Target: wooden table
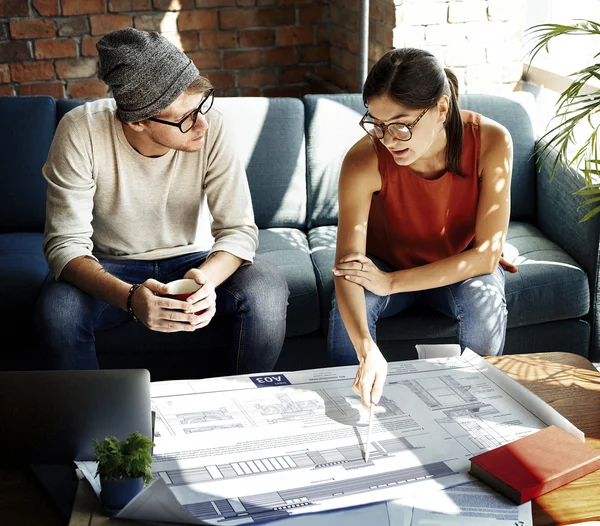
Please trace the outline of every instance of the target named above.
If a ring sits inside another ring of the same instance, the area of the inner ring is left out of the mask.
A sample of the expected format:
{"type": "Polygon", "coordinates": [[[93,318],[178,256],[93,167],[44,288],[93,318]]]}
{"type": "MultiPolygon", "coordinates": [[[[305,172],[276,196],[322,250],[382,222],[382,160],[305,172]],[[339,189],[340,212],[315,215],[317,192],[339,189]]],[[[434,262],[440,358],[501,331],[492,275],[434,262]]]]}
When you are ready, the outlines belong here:
{"type": "MultiPolygon", "coordinates": [[[[514,355],[486,358],[493,364],[533,392],[564,416],[585,434],[587,444],[596,449],[600,449],[600,374],[588,360],[580,356],[569,353],[553,352],[545,353],[514,355]]],[[[600,470],[590,474],[534,500],[532,508],[534,526],[558,525],[587,521],[600,520],[600,470]]]]}
{"type": "MultiPolygon", "coordinates": [[[[588,360],[575,354],[555,352],[494,357],[486,358],[492,363],[510,376],[524,385],[553,407],[586,434],[586,443],[600,450],[600,374],[588,360]]],[[[586,521],[600,520],[600,470],[542,496],[533,502],[533,526],[560,525],[586,521]]],[[[17,471],[0,469],[0,524],[60,526],[64,524],[34,481],[17,471]]],[[[103,516],[99,503],[88,484],[80,483],[69,526],[133,525],[132,521],[109,519],[103,516]]]]}

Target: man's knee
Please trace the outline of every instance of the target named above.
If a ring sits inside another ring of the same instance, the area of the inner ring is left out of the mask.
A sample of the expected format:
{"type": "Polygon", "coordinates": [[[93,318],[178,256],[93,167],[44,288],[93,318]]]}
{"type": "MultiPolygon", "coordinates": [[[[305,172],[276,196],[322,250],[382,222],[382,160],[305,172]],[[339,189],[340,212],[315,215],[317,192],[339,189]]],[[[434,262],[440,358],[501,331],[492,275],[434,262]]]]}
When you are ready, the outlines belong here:
{"type": "Polygon", "coordinates": [[[288,304],[289,290],[287,282],[281,270],[273,265],[259,260],[256,260],[253,264],[242,268],[245,273],[245,275],[241,281],[240,286],[246,299],[247,308],[257,307],[264,311],[268,311],[273,314],[279,311],[285,312],[288,304]]]}
{"type": "Polygon", "coordinates": [[[35,313],[35,320],[38,325],[48,330],[69,330],[72,325],[79,317],[83,310],[83,306],[81,300],[81,292],[73,286],[67,283],[55,282],[51,282],[46,284],[41,293],[36,306],[35,313]]]}

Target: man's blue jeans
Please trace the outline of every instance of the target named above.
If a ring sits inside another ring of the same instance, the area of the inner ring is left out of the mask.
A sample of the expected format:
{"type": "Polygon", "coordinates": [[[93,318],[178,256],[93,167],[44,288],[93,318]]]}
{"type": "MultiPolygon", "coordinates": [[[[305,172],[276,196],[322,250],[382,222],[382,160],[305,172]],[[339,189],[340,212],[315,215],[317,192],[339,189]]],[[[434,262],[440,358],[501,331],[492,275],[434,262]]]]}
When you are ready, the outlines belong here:
{"type": "MultiPolygon", "coordinates": [[[[369,330],[374,341],[376,341],[376,323],[378,319],[392,316],[405,310],[419,300],[445,315],[457,320],[457,341],[463,350],[467,347],[481,355],[501,355],[504,348],[507,318],[507,313],[504,286],[505,282],[504,269],[499,265],[493,274],[479,276],[448,286],[424,291],[393,294],[389,296],[378,296],[364,289],[369,330]]],[[[332,365],[357,365],[358,360],[355,350],[344,325],[334,294],[329,319],[328,342],[328,355],[332,365]]],[[[381,270],[388,272],[395,269],[375,257],[369,256],[381,270]]]]}
{"type": "MultiPolygon", "coordinates": [[[[253,264],[242,266],[216,289],[216,315],[233,315],[233,328],[228,334],[229,360],[233,374],[270,371],[274,368],[284,341],[286,325],[287,304],[289,293],[286,280],[280,270],[256,257],[253,264]]],[[[98,369],[98,364],[95,351],[94,332],[108,329],[124,324],[132,319],[128,313],[117,307],[96,299],[69,283],[52,279],[46,281],[36,308],[36,319],[44,350],[52,362],[51,367],[57,369],[98,369]]],[[[129,283],[142,283],[147,279],[152,278],[165,283],[182,277],[189,269],[198,267],[206,259],[207,253],[203,252],[157,261],[123,260],[100,260],[107,272],[129,283]]]]}

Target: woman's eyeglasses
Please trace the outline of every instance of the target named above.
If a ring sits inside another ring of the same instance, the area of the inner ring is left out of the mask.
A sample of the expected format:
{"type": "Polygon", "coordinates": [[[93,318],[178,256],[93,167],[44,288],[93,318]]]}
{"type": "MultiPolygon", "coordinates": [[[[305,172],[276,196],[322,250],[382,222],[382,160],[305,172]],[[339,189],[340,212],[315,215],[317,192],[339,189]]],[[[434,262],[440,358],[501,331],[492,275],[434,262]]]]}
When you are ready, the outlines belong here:
{"type": "Polygon", "coordinates": [[[380,140],[383,139],[386,129],[392,137],[397,140],[406,141],[410,140],[412,136],[412,130],[419,121],[431,107],[424,110],[412,123],[407,125],[397,122],[392,122],[388,124],[378,124],[372,121],[366,119],[371,117],[368,112],[363,116],[359,124],[365,131],[369,135],[380,140]]]}

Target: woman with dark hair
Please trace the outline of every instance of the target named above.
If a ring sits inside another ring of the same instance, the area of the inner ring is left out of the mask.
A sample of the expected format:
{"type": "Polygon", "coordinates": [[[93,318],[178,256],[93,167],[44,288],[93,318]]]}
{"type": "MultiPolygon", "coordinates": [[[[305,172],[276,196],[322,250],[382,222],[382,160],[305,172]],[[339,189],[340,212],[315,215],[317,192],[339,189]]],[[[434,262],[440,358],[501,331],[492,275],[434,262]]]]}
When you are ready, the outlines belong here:
{"type": "Polygon", "coordinates": [[[377,345],[375,325],[378,319],[399,313],[419,300],[458,321],[457,340],[463,350],[467,347],[482,355],[501,355],[504,345],[507,313],[504,291],[504,269],[514,272],[516,268],[501,258],[510,215],[510,184],[512,165],[512,142],[509,132],[499,123],[473,112],[461,110],[458,105],[458,84],[455,74],[444,68],[432,54],[421,49],[403,48],[387,52],[371,69],[363,88],[363,98],[367,111],[359,124],[367,134],[349,150],[343,162],[339,182],[339,215],[335,267],[335,294],[329,321],[328,350],[333,365],[359,364],[353,388],[361,397],[365,408],[378,403],[387,372],[387,363],[377,345]]]}

